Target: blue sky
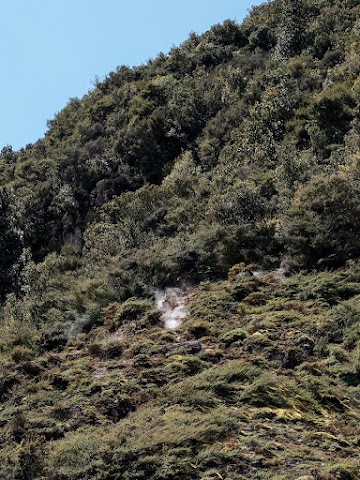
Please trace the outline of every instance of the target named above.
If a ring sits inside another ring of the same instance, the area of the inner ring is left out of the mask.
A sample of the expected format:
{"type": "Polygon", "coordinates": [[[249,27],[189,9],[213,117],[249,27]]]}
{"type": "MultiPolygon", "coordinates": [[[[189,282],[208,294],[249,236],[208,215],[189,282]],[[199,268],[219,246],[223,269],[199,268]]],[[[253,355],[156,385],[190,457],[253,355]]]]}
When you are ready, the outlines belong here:
{"type": "Polygon", "coordinates": [[[184,41],[192,30],[201,34],[212,25],[228,18],[240,21],[246,16],[251,6],[260,4],[263,0],[131,0],[4,0],[0,6],[2,22],[0,33],[0,56],[3,66],[3,71],[0,77],[0,147],[10,144],[17,149],[35,141],[43,135],[46,129],[46,122],[65,106],[69,98],[82,96],[92,87],[95,77],[102,78],[119,65],[137,65],[145,62],[161,51],[168,52],[171,47],[184,41]]]}

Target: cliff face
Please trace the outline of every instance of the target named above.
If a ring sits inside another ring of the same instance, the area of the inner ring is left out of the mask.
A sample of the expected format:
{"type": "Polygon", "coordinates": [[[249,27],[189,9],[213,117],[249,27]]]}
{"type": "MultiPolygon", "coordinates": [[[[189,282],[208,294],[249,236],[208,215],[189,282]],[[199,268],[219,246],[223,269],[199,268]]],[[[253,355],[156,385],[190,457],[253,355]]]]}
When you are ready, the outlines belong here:
{"type": "Polygon", "coordinates": [[[359,27],[360,1],[279,0],[256,7],[241,25],[228,21],[199,36],[192,34],[182,45],[138,68],[119,67],[82,99],[73,99],[50,123],[46,137],[16,153],[6,146],[0,155],[0,268],[1,272],[0,363],[0,477],[6,479],[200,479],[281,478],[358,479],[359,355],[360,147],[360,32],[359,27]],[[159,291],[181,292],[181,323],[169,331],[162,316],[171,298],[164,299],[159,310],[159,291]]]}

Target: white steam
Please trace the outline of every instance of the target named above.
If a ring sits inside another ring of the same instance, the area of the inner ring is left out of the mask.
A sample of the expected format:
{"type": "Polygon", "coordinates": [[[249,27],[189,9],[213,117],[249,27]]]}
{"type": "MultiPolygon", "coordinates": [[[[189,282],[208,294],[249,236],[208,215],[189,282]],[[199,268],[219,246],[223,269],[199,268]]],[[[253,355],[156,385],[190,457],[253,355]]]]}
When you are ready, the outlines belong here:
{"type": "Polygon", "coordinates": [[[82,332],[83,327],[88,321],[88,317],[82,316],[75,313],[75,317],[71,324],[68,327],[65,333],[68,338],[69,338],[77,334],[82,332]]]}
{"type": "Polygon", "coordinates": [[[156,308],[161,312],[161,318],[164,322],[165,328],[170,329],[176,329],[181,325],[182,321],[188,314],[188,310],[186,306],[186,297],[183,291],[179,288],[167,288],[165,291],[156,289],[154,292],[156,308]]]}

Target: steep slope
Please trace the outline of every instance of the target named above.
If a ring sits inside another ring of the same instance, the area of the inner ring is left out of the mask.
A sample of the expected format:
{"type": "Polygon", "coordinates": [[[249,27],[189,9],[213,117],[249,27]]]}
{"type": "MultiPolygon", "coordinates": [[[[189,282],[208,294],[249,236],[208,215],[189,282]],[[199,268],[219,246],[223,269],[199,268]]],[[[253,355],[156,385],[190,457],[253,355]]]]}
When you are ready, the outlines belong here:
{"type": "Polygon", "coordinates": [[[0,477],[6,480],[147,479],[281,478],[352,479],[360,478],[359,446],[360,211],[360,118],[360,0],[277,0],[255,8],[241,26],[229,20],[200,36],[193,34],[182,45],[138,68],[119,67],[81,99],[73,99],[50,123],[46,137],[16,153],[6,146],[0,156],[1,285],[0,352],[0,477]],[[153,290],[177,286],[185,291],[187,314],[178,330],[168,330],[157,308],[153,290]]]}

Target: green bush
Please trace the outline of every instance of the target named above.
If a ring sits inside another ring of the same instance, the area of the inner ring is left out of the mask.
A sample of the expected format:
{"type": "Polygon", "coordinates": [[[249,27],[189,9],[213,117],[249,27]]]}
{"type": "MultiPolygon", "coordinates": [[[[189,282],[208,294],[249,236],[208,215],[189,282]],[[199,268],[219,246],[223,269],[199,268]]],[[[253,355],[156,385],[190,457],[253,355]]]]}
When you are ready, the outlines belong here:
{"type": "Polygon", "coordinates": [[[91,435],[87,432],[79,432],[73,433],[69,433],[64,439],[56,441],[51,445],[45,466],[45,471],[48,477],[57,480],[94,480],[102,477],[103,479],[106,468],[100,454],[101,441],[99,437],[96,433],[91,435]]]}

